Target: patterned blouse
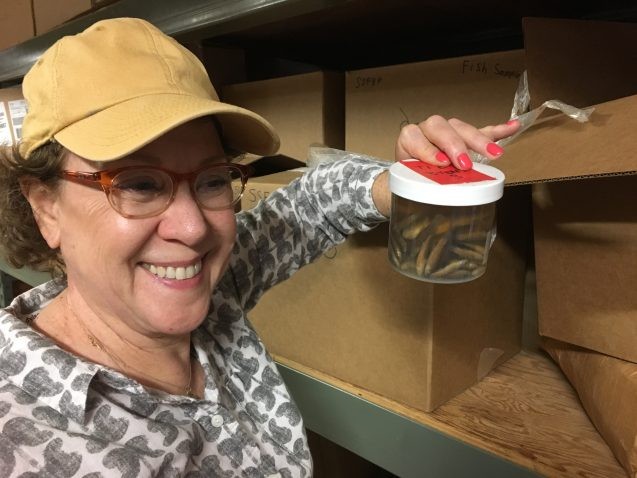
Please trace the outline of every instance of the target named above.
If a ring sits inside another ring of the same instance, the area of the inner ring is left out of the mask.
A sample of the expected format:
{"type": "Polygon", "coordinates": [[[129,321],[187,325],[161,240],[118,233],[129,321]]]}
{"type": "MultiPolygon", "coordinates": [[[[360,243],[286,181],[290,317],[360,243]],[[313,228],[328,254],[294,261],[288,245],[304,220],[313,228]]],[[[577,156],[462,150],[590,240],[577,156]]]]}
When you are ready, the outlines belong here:
{"type": "Polygon", "coordinates": [[[311,477],[313,466],[301,417],[270,355],[245,316],[265,291],[357,230],[365,231],[384,219],[374,206],[370,193],[373,181],[388,165],[352,156],[348,159],[313,169],[249,211],[237,214],[238,233],[229,268],[211,296],[215,307],[192,336],[194,352],[206,375],[204,399],[173,395],[143,386],[118,372],[69,353],[27,325],[65,286],[64,280],[52,280],[15,298],[8,308],[0,310],[0,477],[123,477],[247,477],[311,477]]]}

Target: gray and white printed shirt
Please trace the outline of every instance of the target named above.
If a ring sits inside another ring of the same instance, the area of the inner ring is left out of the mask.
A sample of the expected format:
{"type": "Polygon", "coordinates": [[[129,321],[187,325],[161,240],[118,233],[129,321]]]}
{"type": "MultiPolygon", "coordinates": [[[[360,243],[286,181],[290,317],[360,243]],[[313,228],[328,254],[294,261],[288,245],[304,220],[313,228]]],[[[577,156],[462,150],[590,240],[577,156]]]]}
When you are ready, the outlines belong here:
{"type": "Polygon", "coordinates": [[[190,477],[311,477],[312,461],[300,415],[274,363],[245,315],[264,292],[357,230],[366,230],[384,219],[375,208],[371,196],[371,183],[388,165],[357,158],[318,167],[260,203],[255,209],[237,214],[238,233],[229,268],[212,295],[213,310],[192,336],[194,351],[206,374],[205,395],[202,400],[168,394],[143,386],[120,373],[67,352],[27,325],[64,287],[64,280],[53,280],[17,297],[8,308],[0,310],[0,477],[190,477]]]}

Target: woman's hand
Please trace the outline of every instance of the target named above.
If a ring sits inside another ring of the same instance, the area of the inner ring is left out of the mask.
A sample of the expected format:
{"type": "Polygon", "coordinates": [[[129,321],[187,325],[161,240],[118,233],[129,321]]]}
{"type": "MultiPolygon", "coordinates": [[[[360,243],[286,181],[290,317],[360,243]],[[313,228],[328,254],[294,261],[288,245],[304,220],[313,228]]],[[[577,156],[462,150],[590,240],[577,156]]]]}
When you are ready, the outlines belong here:
{"type": "Polygon", "coordinates": [[[472,163],[467,151],[472,150],[491,159],[495,159],[501,156],[504,150],[494,142],[515,133],[520,126],[519,121],[513,120],[503,124],[492,126],[487,126],[480,129],[455,118],[447,120],[441,116],[435,115],[418,124],[411,124],[404,127],[401,131],[396,144],[395,157],[397,161],[409,158],[418,159],[433,165],[446,166],[453,164],[456,168],[466,170],[472,168],[472,163]]]}
{"type": "MultiPolygon", "coordinates": [[[[468,152],[472,150],[491,159],[495,159],[501,156],[504,151],[495,141],[513,135],[520,127],[519,121],[513,120],[503,124],[488,126],[479,129],[458,119],[446,119],[440,116],[435,115],[418,124],[411,124],[402,128],[396,144],[395,157],[397,161],[410,158],[418,159],[429,164],[443,167],[451,164],[459,169],[467,170],[473,168],[468,152]]],[[[388,217],[390,213],[391,195],[389,189],[388,172],[379,175],[372,188],[372,194],[375,204],[380,212],[388,217]]]]}

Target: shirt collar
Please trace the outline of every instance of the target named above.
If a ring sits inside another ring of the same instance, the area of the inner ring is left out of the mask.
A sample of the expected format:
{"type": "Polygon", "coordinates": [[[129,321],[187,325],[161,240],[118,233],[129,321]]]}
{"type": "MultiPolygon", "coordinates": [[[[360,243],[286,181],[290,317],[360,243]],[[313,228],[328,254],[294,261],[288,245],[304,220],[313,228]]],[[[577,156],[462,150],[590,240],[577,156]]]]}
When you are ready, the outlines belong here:
{"type": "Polygon", "coordinates": [[[7,308],[0,310],[0,372],[8,383],[17,388],[24,401],[39,401],[78,423],[83,424],[88,405],[88,393],[90,384],[100,370],[98,365],[83,360],[59,347],[49,338],[30,327],[29,323],[38,315],[40,311],[66,287],[66,281],[56,278],[16,297],[7,308]]]}
{"type": "Polygon", "coordinates": [[[34,329],[29,325],[48,304],[66,288],[66,280],[56,279],[39,286],[15,298],[8,308],[0,309],[0,379],[4,378],[19,396],[20,403],[33,403],[39,401],[78,423],[84,426],[86,419],[86,415],[92,408],[90,387],[95,380],[112,389],[149,400],[175,403],[188,402],[192,399],[172,395],[158,391],[155,395],[136,381],[106,367],[86,360],[61,348],[52,340],[34,329]]]}

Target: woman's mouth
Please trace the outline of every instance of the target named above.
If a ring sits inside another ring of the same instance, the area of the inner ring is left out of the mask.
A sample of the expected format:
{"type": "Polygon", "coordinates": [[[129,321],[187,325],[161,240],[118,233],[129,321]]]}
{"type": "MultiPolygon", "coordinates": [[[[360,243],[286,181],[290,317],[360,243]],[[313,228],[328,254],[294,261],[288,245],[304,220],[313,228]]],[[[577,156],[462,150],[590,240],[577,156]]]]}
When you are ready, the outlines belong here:
{"type": "Polygon", "coordinates": [[[175,266],[157,265],[149,263],[142,263],[141,265],[152,274],[163,279],[182,280],[189,279],[199,274],[202,268],[202,261],[200,260],[195,263],[187,266],[175,266]]]}

